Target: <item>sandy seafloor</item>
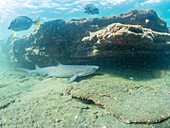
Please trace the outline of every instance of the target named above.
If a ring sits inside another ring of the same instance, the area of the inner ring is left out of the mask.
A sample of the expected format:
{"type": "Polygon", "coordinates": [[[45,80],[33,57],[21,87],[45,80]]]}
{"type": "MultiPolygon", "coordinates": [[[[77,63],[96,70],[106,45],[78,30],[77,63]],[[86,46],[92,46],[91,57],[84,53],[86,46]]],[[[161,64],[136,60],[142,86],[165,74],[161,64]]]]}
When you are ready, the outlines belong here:
{"type": "MultiPolygon", "coordinates": [[[[5,128],[72,128],[166,128],[170,127],[170,118],[160,123],[154,124],[132,124],[124,123],[121,119],[117,118],[111,114],[107,114],[105,107],[93,104],[87,104],[76,99],[71,98],[71,96],[64,94],[67,88],[76,87],[82,87],[86,88],[87,85],[93,86],[94,92],[96,87],[104,86],[109,83],[114,86],[115,82],[118,88],[127,83],[130,87],[140,84],[140,88],[142,85],[144,88],[141,88],[140,98],[145,98],[145,91],[149,94],[154,92],[158,94],[157,96],[158,100],[153,100],[152,105],[157,106],[157,101],[161,102],[157,107],[162,111],[166,110],[169,114],[168,106],[170,110],[170,73],[169,70],[158,69],[152,70],[144,70],[142,69],[138,70],[122,69],[103,68],[101,67],[95,74],[87,77],[78,78],[76,81],[70,84],[67,84],[68,78],[59,78],[53,77],[49,78],[45,78],[45,76],[34,74],[28,76],[22,72],[1,69],[0,76],[0,127],[5,128]],[[163,94],[164,98],[160,97],[159,99],[159,94],[163,94]],[[142,92],[142,89],[146,90],[142,92]]],[[[147,106],[146,108],[150,109],[151,105],[146,104],[145,100],[140,107],[147,106]]],[[[138,99],[132,103],[134,106],[141,105],[137,103],[138,99]]],[[[130,89],[131,93],[133,94],[133,88],[130,89]]],[[[120,95],[124,95],[125,93],[119,92],[120,95]]],[[[134,114],[137,111],[134,109],[134,114]]],[[[156,116],[156,114],[152,113],[156,116]]],[[[135,100],[135,94],[134,97],[135,100]]]]}

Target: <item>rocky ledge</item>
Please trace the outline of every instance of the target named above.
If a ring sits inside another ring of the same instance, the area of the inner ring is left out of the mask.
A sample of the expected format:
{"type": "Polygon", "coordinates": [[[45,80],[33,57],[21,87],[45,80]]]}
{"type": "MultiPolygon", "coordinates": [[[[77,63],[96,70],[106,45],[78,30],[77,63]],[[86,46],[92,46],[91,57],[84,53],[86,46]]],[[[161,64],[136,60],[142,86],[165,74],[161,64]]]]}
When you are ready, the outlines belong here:
{"type": "Polygon", "coordinates": [[[92,46],[87,55],[92,56],[106,57],[121,56],[121,55],[126,56],[128,55],[133,56],[141,54],[146,55],[153,55],[151,54],[162,55],[160,54],[169,55],[170,53],[170,47],[169,43],[170,39],[170,34],[157,32],[150,29],[144,28],[139,25],[131,25],[116,23],[109,25],[105,28],[96,32],[89,34],[91,35],[82,39],[82,40],[85,44],[89,44],[92,46]]]}
{"type": "MultiPolygon", "coordinates": [[[[169,34],[159,32],[168,32],[168,29],[166,25],[166,21],[158,17],[157,13],[153,10],[130,10],[132,11],[115,16],[96,18],[84,19],[74,19],[67,21],[60,19],[53,20],[43,23],[40,28],[35,29],[34,31],[27,36],[12,40],[11,42],[9,55],[11,63],[26,67],[34,67],[35,64],[42,66],[56,65],[56,60],[62,63],[67,64],[91,64],[91,63],[100,65],[106,62],[109,63],[117,58],[120,60],[116,63],[121,62],[122,58],[127,58],[140,63],[140,61],[144,62],[143,57],[148,61],[148,57],[153,58],[155,61],[155,56],[160,55],[165,57],[169,57],[169,34]],[[141,59],[137,60],[135,59],[136,57],[141,59]],[[107,61],[103,60],[106,59],[107,61]]],[[[122,60],[123,63],[128,61],[122,60]]]]}

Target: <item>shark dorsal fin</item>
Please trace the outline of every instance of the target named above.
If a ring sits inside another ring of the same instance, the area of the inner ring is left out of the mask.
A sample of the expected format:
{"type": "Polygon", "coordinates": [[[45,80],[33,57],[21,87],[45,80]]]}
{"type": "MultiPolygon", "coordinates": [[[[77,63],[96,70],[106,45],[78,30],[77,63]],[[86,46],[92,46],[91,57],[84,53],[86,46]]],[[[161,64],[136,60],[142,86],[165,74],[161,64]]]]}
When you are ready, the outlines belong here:
{"type": "Polygon", "coordinates": [[[58,66],[63,64],[59,63],[58,62],[58,66]]]}
{"type": "Polygon", "coordinates": [[[61,66],[62,65],[58,60],[57,62],[57,66],[61,66]]]}
{"type": "Polygon", "coordinates": [[[36,63],[35,65],[35,69],[39,69],[40,68],[36,63]]]}

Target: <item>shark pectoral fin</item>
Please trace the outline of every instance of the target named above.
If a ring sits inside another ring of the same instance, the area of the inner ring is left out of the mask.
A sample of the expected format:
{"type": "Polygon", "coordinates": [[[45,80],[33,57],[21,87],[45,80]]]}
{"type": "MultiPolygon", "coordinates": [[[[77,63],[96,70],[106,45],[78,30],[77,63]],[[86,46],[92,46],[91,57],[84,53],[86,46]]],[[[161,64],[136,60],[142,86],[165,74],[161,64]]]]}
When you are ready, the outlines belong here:
{"type": "Polygon", "coordinates": [[[66,83],[71,83],[72,82],[76,79],[78,75],[76,74],[74,74],[71,78],[70,76],[70,80],[66,83]]]}

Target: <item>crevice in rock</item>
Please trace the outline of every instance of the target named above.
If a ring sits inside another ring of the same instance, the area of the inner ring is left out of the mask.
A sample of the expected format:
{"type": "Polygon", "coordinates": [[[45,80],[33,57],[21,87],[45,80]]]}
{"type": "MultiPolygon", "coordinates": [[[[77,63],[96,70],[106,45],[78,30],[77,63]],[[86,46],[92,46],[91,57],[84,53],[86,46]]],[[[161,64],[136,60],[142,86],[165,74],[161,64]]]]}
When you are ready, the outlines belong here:
{"type": "MultiPolygon", "coordinates": [[[[129,124],[156,124],[161,123],[169,119],[170,119],[170,116],[163,116],[165,117],[160,117],[160,118],[154,121],[145,120],[141,121],[137,121],[135,120],[129,121],[129,124]]],[[[123,121],[123,120],[122,119],[122,121],[123,121]]]]}
{"type": "Polygon", "coordinates": [[[72,99],[74,99],[84,104],[85,104],[98,107],[102,109],[106,109],[101,105],[97,104],[92,100],[83,99],[75,97],[72,97],[72,99]]]}
{"type": "Polygon", "coordinates": [[[7,108],[8,106],[15,102],[15,100],[12,100],[12,101],[5,104],[1,106],[0,105],[0,110],[3,109],[7,108]]]}

